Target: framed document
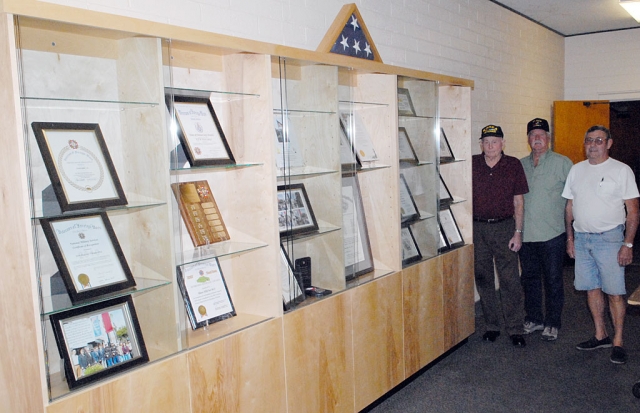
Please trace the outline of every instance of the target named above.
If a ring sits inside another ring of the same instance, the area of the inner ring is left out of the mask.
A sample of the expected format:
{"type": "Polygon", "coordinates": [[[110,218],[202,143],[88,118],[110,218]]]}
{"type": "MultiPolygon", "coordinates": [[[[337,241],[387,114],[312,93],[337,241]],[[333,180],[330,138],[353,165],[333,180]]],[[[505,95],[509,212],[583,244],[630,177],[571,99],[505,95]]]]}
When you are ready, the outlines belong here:
{"type": "Polygon", "coordinates": [[[439,211],[439,218],[447,243],[450,248],[455,248],[464,245],[464,241],[462,237],[461,233],[450,208],[448,208],[443,210],[439,211]]]}
{"type": "Polygon", "coordinates": [[[342,199],[343,221],[344,250],[345,270],[345,278],[349,280],[374,270],[373,261],[361,196],[357,175],[353,174],[347,174],[342,176],[342,199]]]}
{"type": "Polygon", "coordinates": [[[403,267],[413,262],[421,260],[422,256],[420,252],[417,244],[413,234],[409,226],[401,228],[402,261],[403,267]]]}
{"type": "Polygon", "coordinates": [[[230,238],[223,220],[208,183],[208,181],[205,180],[201,181],[195,181],[170,184],[179,206],[180,212],[189,234],[194,245],[196,247],[229,240],[230,238]]]}
{"type": "Polygon", "coordinates": [[[301,287],[300,282],[294,274],[293,270],[293,266],[283,245],[281,243],[281,262],[280,269],[282,288],[283,304],[285,310],[289,310],[297,304],[305,300],[305,294],[301,287]]]}
{"type": "Polygon", "coordinates": [[[440,147],[440,163],[447,162],[451,162],[455,160],[454,156],[447,138],[443,128],[441,128],[440,147]]]}
{"type": "Polygon", "coordinates": [[[401,218],[401,222],[406,222],[418,219],[420,216],[417,206],[410,191],[404,176],[401,172],[400,177],[400,198],[401,218]]]}
{"type": "Polygon", "coordinates": [[[398,88],[397,95],[398,110],[398,114],[402,116],[416,116],[416,112],[413,105],[410,94],[409,90],[405,88],[398,88]]]}
{"type": "Polygon", "coordinates": [[[292,131],[289,120],[282,114],[276,113],[274,116],[274,123],[276,142],[276,167],[281,168],[304,167],[304,159],[301,151],[299,147],[296,134],[292,131]]]}
{"type": "Polygon", "coordinates": [[[191,166],[199,166],[225,164],[234,164],[235,160],[229,146],[209,97],[199,97],[165,94],[165,100],[170,113],[173,117],[176,124],[177,135],[183,147],[185,155],[191,166]]]}
{"type": "Polygon", "coordinates": [[[448,208],[453,201],[453,197],[446,184],[442,176],[440,175],[439,198],[439,208],[441,209],[448,208]]]}
{"type": "Polygon", "coordinates": [[[439,226],[438,231],[439,235],[438,248],[438,252],[440,253],[445,251],[449,249],[449,247],[443,234],[443,231],[441,226],[439,226]]]}
{"type": "Polygon", "coordinates": [[[97,214],[86,214],[69,217],[40,219],[41,225],[66,288],[73,303],[135,286],[136,284],[106,213],[102,212],[97,214]]]}
{"type": "Polygon", "coordinates": [[[398,132],[399,156],[399,160],[407,162],[414,162],[418,161],[418,159],[414,149],[409,138],[406,128],[400,126],[398,132]]]}
{"type": "Polygon", "coordinates": [[[127,201],[108,150],[105,141],[98,124],[34,122],[31,125],[54,191],[62,212],[94,208],[101,208],[122,205],[126,205],[127,201]]]}
{"type": "Polygon", "coordinates": [[[308,197],[305,188],[303,184],[292,184],[290,185],[280,185],[277,192],[279,232],[281,236],[308,233],[317,231],[319,228],[308,197]]]}
{"type": "Polygon", "coordinates": [[[358,112],[354,112],[350,113],[346,112],[340,112],[340,116],[341,126],[344,130],[352,146],[357,158],[360,163],[376,161],[378,157],[375,150],[370,136],[358,112]]]}
{"type": "Polygon", "coordinates": [[[149,359],[131,296],[126,296],[91,305],[53,314],[50,317],[57,346],[64,363],[65,375],[70,389],[86,385],[149,361],[149,359]]]}
{"type": "Polygon", "coordinates": [[[187,314],[193,330],[218,322],[236,315],[234,307],[230,296],[217,258],[214,259],[178,266],[177,276],[178,284],[184,300],[187,314]]]}
{"type": "Polygon", "coordinates": [[[356,168],[361,165],[360,161],[355,155],[354,151],[343,124],[340,120],[340,155],[341,163],[344,169],[352,169],[356,168]]]}

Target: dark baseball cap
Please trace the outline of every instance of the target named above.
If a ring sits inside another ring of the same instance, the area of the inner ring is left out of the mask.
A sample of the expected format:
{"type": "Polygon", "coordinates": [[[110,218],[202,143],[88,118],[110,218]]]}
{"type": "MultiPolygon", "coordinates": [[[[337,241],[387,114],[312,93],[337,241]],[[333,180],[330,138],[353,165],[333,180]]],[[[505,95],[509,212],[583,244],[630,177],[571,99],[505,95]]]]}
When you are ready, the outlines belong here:
{"type": "Polygon", "coordinates": [[[486,125],[482,130],[480,139],[491,136],[495,136],[498,137],[503,138],[504,136],[503,132],[500,126],[492,125],[486,125]]]}
{"type": "Polygon", "coordinates": [[[532,130],[537,129],[541,129],[547,132],[551,131],[550,130],[549,128],[549,124],[547,120],[539,118],[536,118],[532,120],[527,124],[527,134],[529,134],[532,130]]]}

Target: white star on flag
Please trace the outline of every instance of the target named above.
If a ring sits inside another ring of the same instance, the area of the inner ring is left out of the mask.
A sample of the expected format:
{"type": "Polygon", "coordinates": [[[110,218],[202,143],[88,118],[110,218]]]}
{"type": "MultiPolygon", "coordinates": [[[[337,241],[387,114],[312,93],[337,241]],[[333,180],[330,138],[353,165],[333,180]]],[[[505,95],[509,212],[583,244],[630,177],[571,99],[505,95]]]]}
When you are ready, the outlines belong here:
{"type": "Polygon", "coordinates": [[[367,43],[366,42],[366,46],[364,50],[367,54],[367,56],[372,53],[370,47],[371,46],[367,43]]]}
{"type": "Polygon", "coordinates": [[[341,40],[340,44],[343,45],[343,50],[347,49],[349,47],[348,44],[348,38],[342,36],[342,42],[341,40]]]}
{"type": "Polygon", "coordinates": [[[354,30],[354,31],[359,28],[358,21],[357,23],[357,19],[354,14],[353,16],[352,14],[352,20],[350,24],[353,26],[354,30]]]}
{"type": "Polygon", "coordinates": [[[361,50],[359,46],[359,42],[355,40],[354,39],[354,43],[353,47],[356,51],[356,55],[360,50],[361,52],[361,50]]]}

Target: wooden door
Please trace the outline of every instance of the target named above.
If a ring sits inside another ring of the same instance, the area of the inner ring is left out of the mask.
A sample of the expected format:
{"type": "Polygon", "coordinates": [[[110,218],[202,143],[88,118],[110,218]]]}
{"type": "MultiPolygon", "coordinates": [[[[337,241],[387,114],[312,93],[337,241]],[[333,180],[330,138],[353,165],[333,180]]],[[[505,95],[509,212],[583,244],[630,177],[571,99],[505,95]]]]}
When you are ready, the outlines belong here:
{"type": "Polygon", "coordinates": [[[583,142],[586,131],[593,125],[603,125],[609,128],[609,101],[601,100],[597,101],[554,101],[554,151],[568,157],[575,163],[579,162],[586,159],[583,142]]]}

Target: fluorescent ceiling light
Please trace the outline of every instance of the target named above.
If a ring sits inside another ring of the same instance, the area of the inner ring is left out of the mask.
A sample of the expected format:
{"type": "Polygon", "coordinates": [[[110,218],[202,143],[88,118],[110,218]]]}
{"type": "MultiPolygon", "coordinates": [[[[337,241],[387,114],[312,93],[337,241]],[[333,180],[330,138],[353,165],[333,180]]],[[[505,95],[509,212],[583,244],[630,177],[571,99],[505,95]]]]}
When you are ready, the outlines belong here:
{"type": "Polygon", "coordinates": [[[640,1],[634,0],[620,0],[619,4],[638,22],[640,23],[640,1]]]}

